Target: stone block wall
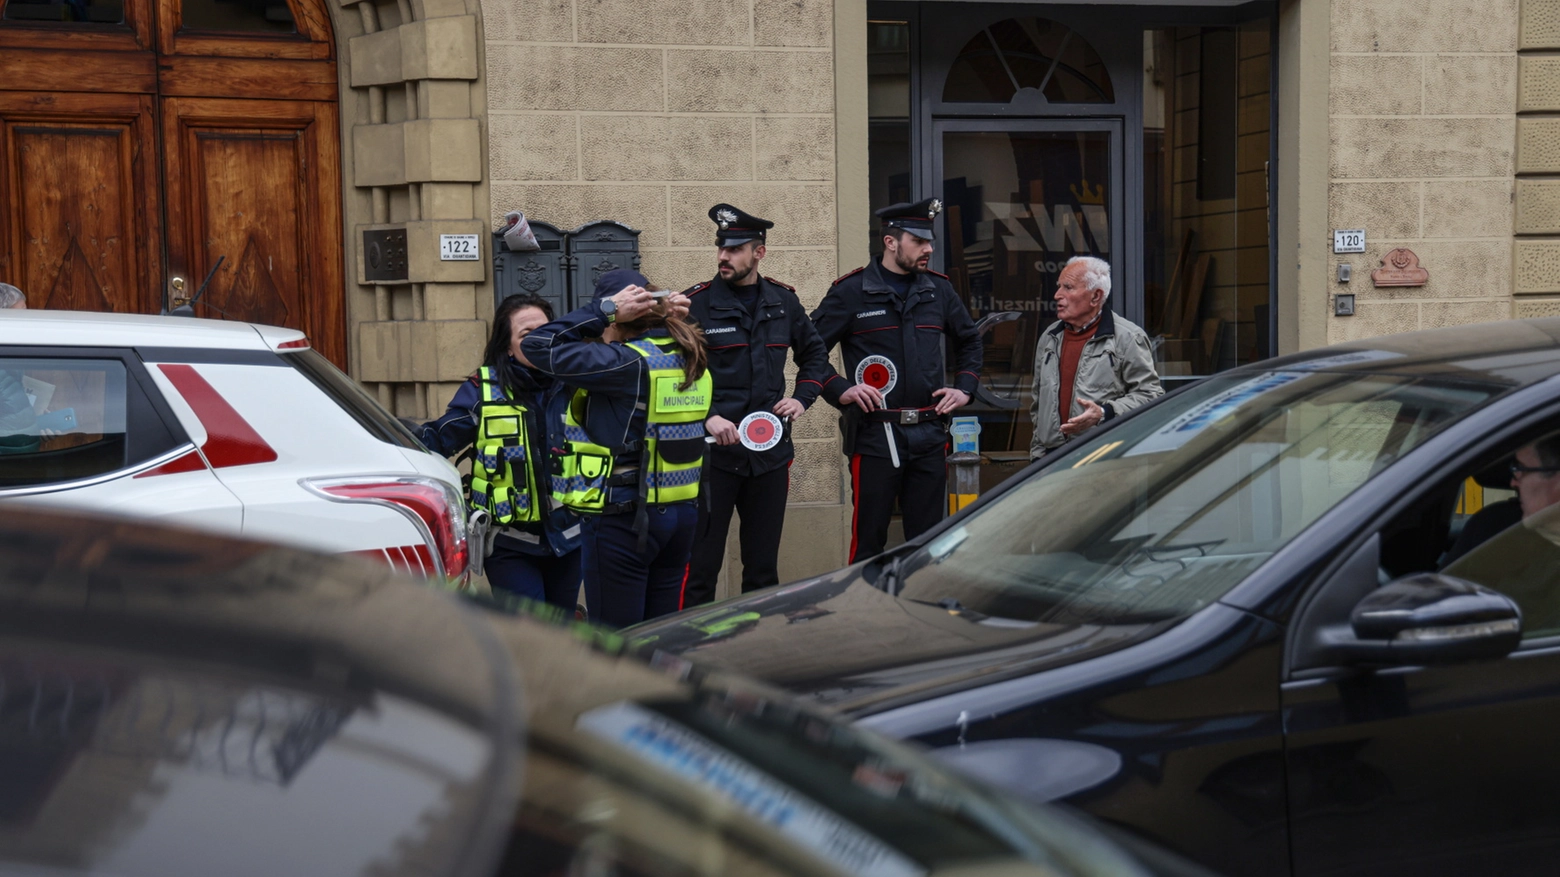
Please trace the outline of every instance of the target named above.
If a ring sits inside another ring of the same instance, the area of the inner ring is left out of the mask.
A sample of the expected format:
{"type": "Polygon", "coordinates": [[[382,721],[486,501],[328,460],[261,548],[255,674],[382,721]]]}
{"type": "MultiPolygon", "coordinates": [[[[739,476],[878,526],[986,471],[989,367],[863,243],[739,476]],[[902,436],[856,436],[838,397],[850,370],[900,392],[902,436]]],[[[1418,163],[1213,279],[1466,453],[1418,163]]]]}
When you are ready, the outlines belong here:
{"type": "Polygon", "coordinates": [[[1366,228],[1368,250],[1365,254],[1330,255],[1331,233],[1327,233],[1329,285],[1333,292],[1356,294],[1357,316],[1328,317],[1327,341],[1333,342],[1388,333],[1510,318],[1514,293],[1523,291],[1513,271],[1513,192],[1522,192],[1513,175],[1519,168],[1518,71],[1519,7],[1560,6],[1553,0],[1422,0],[1408,15],[1401,0],[1331,0],[1329,228],[1366,228]],[[1375,289],[1369,275],[1396,246],[1412,249],[1431,276],[1424,287],[1375,289]],[[1353,265],[1353,281],[1344,285],[1333,280],[1339,262],[1353,265]]]}
{"type": "MultiPolygon", "coordinates": [[[[715,275],[714,227],[706,215],[710,205],[725,201],[773,221],[763,273],[796,287],[804,307],[813,308],[840,272],[836,194],[834,3],[827,0],[545,0],[523,4],[508,0],[484,0],[492,220],[513,209],[566,228],[597,219],[614,219],[641,230],[642,271],[656,284],[680,289],[715,275]]],[[[795,427],[796,450],[782,577],[832,568],[844,559],[838,536],[844,478],[833,409],[820,401],[795,427]]]]}
{"type": "Polygon", "coordinates": [[[438,256],[440,234],[476,234],[485,241],[488,214],[482,119],[485,109],[479,0],[339,0],[336,28],[345,43],[342,70],[343,160],[351,373],[397,415],[422,418],[440,413],[457,386],[475,367],[486,341],[491,260],[441,261],[438,256]],[[367,280],[362,232],[381,228],[406,231],[408,278],[394,281],[367,280]]]}
{"type": "Polygon", "coordinates": [[[1515,309],[1518,316],[1560,316],[1560,0],[1522,0],[1519,28],[1516,170],[1513,259],[1515,309]]]}

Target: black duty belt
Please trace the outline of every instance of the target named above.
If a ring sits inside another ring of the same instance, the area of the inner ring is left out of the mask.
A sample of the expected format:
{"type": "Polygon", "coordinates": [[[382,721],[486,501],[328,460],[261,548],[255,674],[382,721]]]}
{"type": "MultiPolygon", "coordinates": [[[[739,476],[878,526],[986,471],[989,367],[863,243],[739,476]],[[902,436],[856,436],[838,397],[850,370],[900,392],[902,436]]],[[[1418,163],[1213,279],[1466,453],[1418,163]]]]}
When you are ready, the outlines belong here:
{"type": "Polygon", "coordinates": [[[949,417],[945,414],[937,414],[934,407],[919,408],[880,409],[869,412],[865,415],[868,422],[875,422],[896,423],[902,425],[912,425],[931,422],[946,422],[949,417]]]}

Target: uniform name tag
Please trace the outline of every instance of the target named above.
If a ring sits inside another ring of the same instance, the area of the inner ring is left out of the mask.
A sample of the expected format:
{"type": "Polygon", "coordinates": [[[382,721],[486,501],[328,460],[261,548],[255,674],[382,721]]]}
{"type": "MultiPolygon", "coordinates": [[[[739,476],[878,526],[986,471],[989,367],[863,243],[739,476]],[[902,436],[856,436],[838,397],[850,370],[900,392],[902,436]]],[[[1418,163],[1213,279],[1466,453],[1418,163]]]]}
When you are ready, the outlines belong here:
{"type": "Polygon", "coordinates": [[[724,327],[720,328],[709,328],[704,330],[704,335],[709,335],[735,332],[737,331],[737,327],[724,327]]]}
{"type": "Polygon", "coordinates": [[[856,319],[863,319],[876,316],[881,316],[886,315],[886,310],[882,309],[868,311],[856,314],[856,319]]]}

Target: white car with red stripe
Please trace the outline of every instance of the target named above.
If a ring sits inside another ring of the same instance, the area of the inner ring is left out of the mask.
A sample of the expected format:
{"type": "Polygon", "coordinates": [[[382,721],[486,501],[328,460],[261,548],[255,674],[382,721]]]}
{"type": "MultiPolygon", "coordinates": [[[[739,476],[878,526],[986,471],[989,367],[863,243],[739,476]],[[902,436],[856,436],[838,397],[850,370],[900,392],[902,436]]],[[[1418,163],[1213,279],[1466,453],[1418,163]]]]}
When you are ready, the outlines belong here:
{"type": "Polygon", "coordinates": [[[338,553],[360,554],[426,576],[467,577],[471,556],[459,475],[448,461],[423,449],[418,440],[361,388],[314,350],[299,331],[227,321],[38,310],[0,310],[0,500],[127,515],[338,553]]]}

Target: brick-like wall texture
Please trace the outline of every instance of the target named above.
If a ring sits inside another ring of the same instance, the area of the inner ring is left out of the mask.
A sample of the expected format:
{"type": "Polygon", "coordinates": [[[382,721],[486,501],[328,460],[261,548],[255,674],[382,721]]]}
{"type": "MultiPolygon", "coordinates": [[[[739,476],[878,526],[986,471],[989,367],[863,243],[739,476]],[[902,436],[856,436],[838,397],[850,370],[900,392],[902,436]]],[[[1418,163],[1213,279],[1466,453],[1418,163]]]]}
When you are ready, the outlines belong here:
{"type": "MultiPolygon", "coordinates": [[[[493,220],[512,208],[565,228],[595,219],[614,219],[639,229],[644,274],[662,287],[682,288],[715,275],[714,227],[706,215],[710,206],[724,200],[775,222],[762,272],[796,288],[805,307],[814,307],[838,273],[835,180],[833,4],[830,0],[541,0],[521,5],[511,0],[483,0],[490,123],[489,144],[493,220]]],[[[797,460],[792,472],[792,503],[839,504],[843,483],[832,409],[820,401],[796,426],[797,460]]]]}
{"type": "Polygon", "coordinates": [[[1515,161],[1518,15],[1519,0],[1421,0],[1408,15],[1402,0],[1331,0],[1329,227],[1367,229],[1367,253],[1330,256],[1329,273],[1335,279],[1338,262],[1353,264],[1353,282],[1331,284],[1335,292],[1357,295],[1357,316],[1329,318],[1328,339],[1334,342],[1395,332],[1509,318],[1513,312],[1512,205],[1515,161]],[[1398,247],[1412,248],[1431,277],[1424,287],[1376,288],[1370,277],[1388,250],[1398,247]]]}

